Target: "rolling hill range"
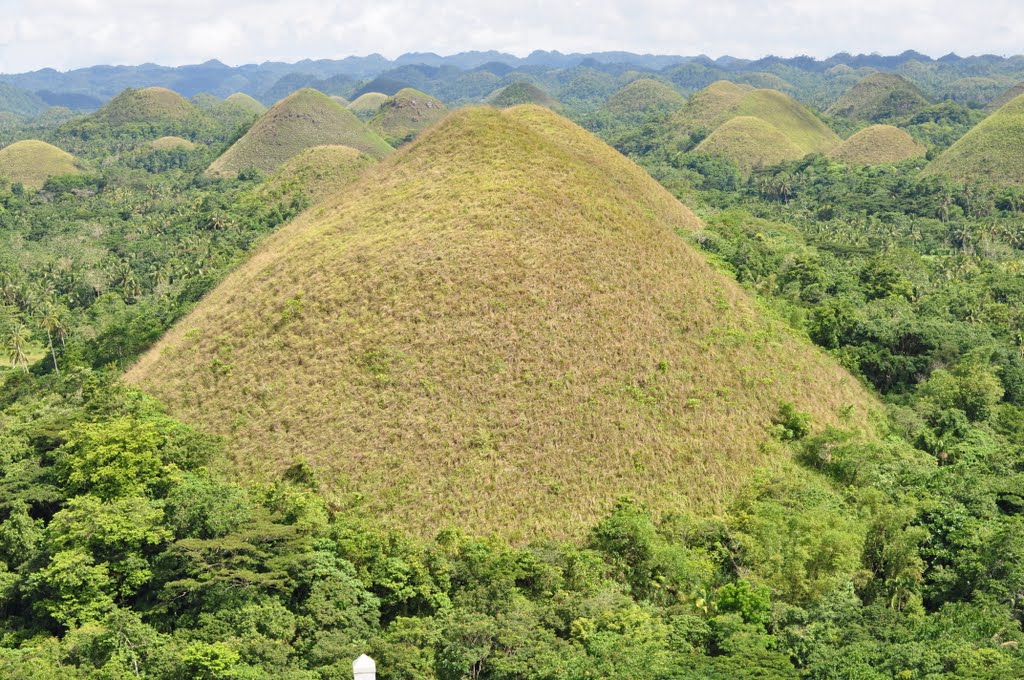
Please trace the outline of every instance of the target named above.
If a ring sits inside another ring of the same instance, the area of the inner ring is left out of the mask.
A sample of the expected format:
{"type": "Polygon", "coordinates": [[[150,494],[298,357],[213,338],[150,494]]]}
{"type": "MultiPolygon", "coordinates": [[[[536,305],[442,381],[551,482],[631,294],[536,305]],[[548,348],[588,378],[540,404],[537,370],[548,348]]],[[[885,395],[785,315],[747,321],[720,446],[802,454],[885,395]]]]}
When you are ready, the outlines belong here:
{"type": "Polygon", "coordinates": [[[0,179],[13,183],[21,183],[25,188],[33,191],[41,188],[50,177],[69,174],[79,174],[81,170],[74,156],[48,143],[36,140],[26,140],[14,143],[0,150],[0,179]]]}
{"type": "Polygon", "coordinates": [[[452,523],[474,533],[495,530],[518,542],[542,535],[578,537],[624,493],[647,503],[657,512],[721,507],[758,466],[786,453],[770,444],[770,423],[784,401],[812,414],[816,426],[843,423],[866,428],[873,401],[855,379],[824,354],[764,314],[735,282],[715,269],[677,233],[702,228],[699,220],[644,171],[579,127],[540,106],[502,110],[486,107],[460,110],[329,199],[278,231],[131,369],[125,378],[163,400],[173,413],[225,436],[234,470],[260,479],[301,461],[310,462],[326,492],[339,503],[359,502],[385,520],[427,536],[452,523]]]}
{"type": "Polygon", "coordinates": [[[875,73],[865,77],[847,92],[827,110],[828,114],[856,121],[879,122],[892,120],[904,117],[930,105],[924,94],[912,83],[897,74],[885,73],[875,73]]]}
{"type": "Polygon", "coordinates": [[[369,129],[350,112],[326,95],[311,89],[303,89],[278,102],[251,127],[248,132],[211,164],[207,171],[209,176],[232,176],[243,170],[251,168],[264,172],[272,172],[301,151],[310,147],[334,144],[346,145],[379,159],[393,150],[382,138],[369,129]]]}
{"type": "Polygon", "coordinates": [[[673,138],[687,138],[696,133],[708,133],[696,151],[726,157],[746,174],[755,166],[800,158],[811,153],[826,153],[841,143],[840,138],[819,120],[813,113],[790,97],[776,90],[758,89],[725,81],[718,81],[695,94],[669,121],[668,144],[673,138]]]}
{"type": "Polygon", "coordinates": [[[404,88],[383,102],[368,124],[370,128],[375,131],[393,147],[409,141],[425,129],[443,118],[447,112],[447,107],[438,99],[411,88],[404,88]]]}
{"type": "Polygon", "coordinates": [[[489,104],[498,108],[507,108],[518,105],[527,104],[534,104],[551,108],[556,107],[558,103],[542,89],[535,84],[525,81],[517,81],[497,90],[489,95],[484,101],[489,104]]]}
{"type": "Polygon", "coordinates": [[[889,125],[873,125],[854,134],[840,145],[829,152],[828,157],[850,164],[866,165],[889,164],[922,157],[926,154],[926,148],[915,140],[904,130],[889,125]]]}
{"type": "Polygon", "coordinates": [[[1016,186],[1024,182],[1024,95],[1019,95],[986,118],[925,167],[925,173],[946,176],[959,181],[985,183],[998,186],[1016,186]]]}
{"type": "Polygon", "coordinates": [[[677,91],[661,81],[645,78],[633,81],[614,94],[601,109],[605,113],[620,121],[631,123],[640,123],[654,115],[672,113],[682,108],[686,103],[685,98],[677,91]]]}

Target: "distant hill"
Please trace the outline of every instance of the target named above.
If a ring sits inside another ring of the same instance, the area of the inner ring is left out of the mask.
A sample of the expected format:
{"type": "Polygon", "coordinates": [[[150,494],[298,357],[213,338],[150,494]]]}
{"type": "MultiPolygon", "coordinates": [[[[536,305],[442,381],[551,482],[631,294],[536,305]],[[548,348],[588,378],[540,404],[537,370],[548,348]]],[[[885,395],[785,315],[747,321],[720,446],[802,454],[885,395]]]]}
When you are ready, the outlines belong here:
{"type": "Polygon", "coordinates": [[[0,112],[6,112],[28,117],[38,115],[47,109],[48,104],[35,94],[21,89],[0,81],[0,112]]]}
{"type": "Polygon", "coordinates": [[[439,100],[426,94],[411,88],[405,88],[383,102],[377,112],[369,122],[369,127],[376,132],[392,146],[397,146],[409,141],[422,131],[444,117],[448,108],[439,100]]]}
{"type": "Polygon", "coordinates": [[[373,117],[380,109],[383,103],[388,99],[388,95],[377,92],[370,92],[361,95],[346,107],[362,120],[367,121],[373,117]]]}
{"type": "Polygon", "coordinates": [[[604,105],[601,110],[617,120],[630,123],[639,123],[657,114],[669,114],[679,110],[686,104],[686,99],[672,87],[660,81],[646,78],[633,81],[614,94],[604,105]]]}
{"type": "Polygon", "coordinates": [[[925,173],[946,176],[959,181],[985,183],[998,186],[1017,186],[1024,183],[1024,94],[1018,96],[987,117],[934,160],[926,166],[925,173]]]}
{"type": "Polygon", "coordinates": [[[579,538],[625,494],[649,505],[656,513],[721,508],[757,468],[789,453],[771,442],[770,425],[784,401],[812,414],[814,425],[867,428],[874,402],[849,373],[782,322],[769,319],[736,282],[716,269],[677,232],[701,229],[700,221],[644,171],[588,133],[544,107],[526,106],[503,110],[486,107],[459,110],[328,200],[279,230],[132,368],[125,378],[161,399],[173,414],[225,436],[230,464],[241,475],[270,479],[300,461],[309,463],[324,489],[341,506],[355,502],[384,522],[432,537],[442,526],[457,525],[473,535],[494,530],[519,543],[549,536],[579,538]]]}
{"type": "Polygon", "coordinates": [[[193,150],[197,146],[192,142],[183,138],[175,136],[165,136],[149,143],[150,148],[158,150],[167,150],[177,148],[182,148],[188,150],[193,150]]]}
{"type": "Polygon", "coordinates": [[[534,84],[524,81],[517,81],[493,92],[485,99],[486,103],[499,108],[507,108],[513,106],[525,104],[534,104],[551,108],[557,106],[557,102],[542,89],[534,84]]]}
{"type": "Polygon", "coordinates": [[[36,140],[26,140],[14,143],[0,150],[0,178],[10,183],[20,183],[27,189],[35,191],[41,188],[49,178],[60,175],[79,174],[81,170],[74,156],[50,144],[36,140]]]}
{"type": "Polygon", "coordinates": [[[235,92],[227,97],[224,101],[236,108],[258,116],[261,115],[267,111],[267,107],[251,96],[247,94],[239,92],[235,92]]]}
{"type": "Polygon", "coordinates": [[[1006,90],[998,96],[989,104],[988,108],[991,112],[997,110],[1017,97],[1024,94],[1024,82],[1021,82],[1006,90]]]}
{"type": "Polygon", "coordinates": [[[850,164],[871,165],[896,163],[925,156],[927,149],[915,140],[905,130],[887,125],[873,125],[856,133],[827,154],[832,158],[850,164]]]}
{"type": "Polygon", "coordinates": [[[929,106],[930,102],[914,84],[897,74],[885,73],[875,73],[865,77],[846,93],[827,110],[827,114],[855,121],[877,122],[890,121],[904,117],[929,106]]]}
{"type": "Polygon", "coordinates": [[[744,176],[748,176],[757,167],[775,165],[786,160],[791,160],[805,156],[804,152],[776,127],[760,118],[749,116],[738,116],[727,121],[716,129],[695,148],[695,152],[723,157],[733,162],[744,176]]]}
{"type": "Polygon", "coordinates": [[[774,90],[756,89],[747,85],[738,85],[720,80],[694,94],[682,109],[673,117],[671,122],[678,132],[689,134],[698,130],[704,130],[710,133],[729,120],[741,116],[758,118],[774,127],[786,137],[803,154],[822,154],[839,145],[840,138],[798,101],[792,97],[774,90]]]}
{"type": "Polygon", "coordinates": [[[250,168],[269,173],[303,150],[311,147],[332,144],[349,146],[377,158],[387,155],[392,149],[386,142],[357,119],[353,114],[326,95],[311,89],[304,89],[293,94],[276,104],[253,125],[245,134],[208,168],[207,174],[213,176],[232,176],[243,170],[250,168]]]}
{"type": "Polygon", "coordinates": [[[89,118],[94,122],[108,125],[114,127],[135,123],[144,124],[152,124],[170,122],[183,122],[196,115],[199,110],[179,94],[168,89],[159,87],[153,87],[138,90],[132,89],[126,90],[108,102],[89,118]]]}
{"type": "Polygon", "coordinates": [[[385,76],[381,76],[370,81],[355,90],[352,96],[354,101],[363,95],[369,93],[382,93],[388,96],[392,96],[401,90],[411,87],[406,82],[385,76]]]}

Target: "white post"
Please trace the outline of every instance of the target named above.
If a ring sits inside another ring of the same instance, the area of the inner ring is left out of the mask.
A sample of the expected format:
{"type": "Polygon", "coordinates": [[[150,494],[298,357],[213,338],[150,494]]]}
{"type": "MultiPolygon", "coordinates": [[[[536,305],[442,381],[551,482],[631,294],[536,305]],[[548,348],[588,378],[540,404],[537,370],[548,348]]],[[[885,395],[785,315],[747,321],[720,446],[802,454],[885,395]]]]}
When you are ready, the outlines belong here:
{"type": "Polygon", "coordinates": [[[367,655],[363,654],[353,662],[353,668],[354,680],[376,680],[376,666],[374,660],[367,655]]]}

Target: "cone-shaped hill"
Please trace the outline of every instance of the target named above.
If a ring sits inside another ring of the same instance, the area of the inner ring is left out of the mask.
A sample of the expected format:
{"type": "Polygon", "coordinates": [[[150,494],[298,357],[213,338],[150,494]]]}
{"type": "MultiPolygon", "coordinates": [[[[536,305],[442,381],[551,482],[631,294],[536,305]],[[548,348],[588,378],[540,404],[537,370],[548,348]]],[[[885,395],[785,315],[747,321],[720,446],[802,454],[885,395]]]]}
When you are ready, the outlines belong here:
{"type": "Polygon", "coordinates": [[[0,179],[10,183],[20,183],[27,189],[35,191],[41,188],[50,177],[69,174],[77,174],[81,172],[75,157],[59,148],[38,140],[24,140],[12,144],[0,150],[0,179]]]}
{"type": "Polygon", "coordinates": [[[287,202],[300,195],[311,203],[317,203],[329,196],[339,193],[341,189],[352,183],[371,165],[377,162],[375,158],[350,147],[338,145],[324,145],[310,148],[302,151],[287,161],[257,188],[257,196],[266,201],[287,202]]]}
{"type": "Polygon", "coordinates": [[[903,117],[928,106],[930,102],[915,85],[897,74],[885,73],[875,73],[865,77],[849,90],[827,110],[827,114],[857,121],[880,122],[903,117]]]}
{"type": "MultiPolygon", "coordinates": [[[[798,158],[811,153],[825,153],[841,143],[840,138],[808,109],[787,95],[771,89],[757,89],[724,81],[719,81],[698,92],[670,120],[676,134],[691,134],[699,130],[710,133],[731,119],[743,116],[758,118],[776,128],[789,142],[788,151],[795,149],[800,153],[782,159],[798,158]]],[[[734,158],[740,166],[752,164],[752,159],[734,158]]]]}
{"type": "Polygon", "coordinates": [[[408,142],[425,129],[442,119],[447,114],[447,107],[439,100],[412,88],[404,88],[383,102],[377,112],[369,122],[369,127],[394,146],[408,142]]]}
{"type": "Polygon", "coordinates": [[[947,176],[959,181],[985,183],[1000,186],[1016,186],[1024,182],[1024,95],[1020,95],[980,122],[927,166],[924,173],[947,176]]]}
{"type": "Polygon", "coordinates": [[[544,107],[526,106],[503,110],[487,107],[460,110],[328,200],[279,230],[128,372],[126,379],[164,400],[173,413],[225,436],[233,466],[250,477],[274,476],[298,461],[308,461],[329,493],[342,503],[361,498],[366,510],[425,536],[454,523],[471,532],[497,530],[517,542],[544,535],[578,537],[623,494],[635,497],[659,512],[720,507],[757,466],[784,452],[768,444],[770,423],[784,401],[811,413],[816,426],[839,425],[865,427],[874,402],[851,375],[780,322],[766,319],[740,286],[712,266],[676,232],[701,228],[697,218],[641,169],[588,133],[544,107]]]}
{"type": "Polygon", "coordinates": [[[177,136],[164,136],[149,143],[147,147],[157,150],[169,150],[179,148],[187,150],[192,150],[197,147],[193,142],[177,136]]]}
{"type": "Polygon", "coordinates": [[[557,102],[542,89],[533,83],[522,81],[516,81],[491,93],[484,101],[489,104],[498,108],[505,108],[525,104],[533,104],[553,108],[557,106],[557,102]]]}
{"type": "Polygon", "coordinates": [[[904,130],[889,125],[873,125],[856,133],[830,152],[829,157],[845,163],[857,165],[873,165],[897,163],[911,159],[923,157],[926,153],[926,148],[915,140],[904,130]]]}
{"type": "Polygon", "coordinates": [[[685,98],[669,85],[659,81],[645,78],[636,80],[616,92],[602,107],[602,111],[616,119],[625,122],[640,123],[655,115],[672,113],[682,108],[686,103],[685,98]]]}
{"type": "Polygon", "coordinates": [[[267,107],[250,95],[241,92],[237,92],[228,96],[224,101],[236,108],[257,116],[261,115],[267,111],[267,107]]]}
{"type": "Polygon", "coordinates": [[[202,113],[198,108],[176,92],[162,87],[152,87],[141,89],[127,89],[112,99],[89,118],[94,122],[105,124],[115,127],[135,123],[140,124],[181,123],[202,113]]]}
{"type": "Polygon", "coordinates": [[[361,119],[369,121],[380,109],[384,102],[388,99],[387,95],[377,92],[369,92],[360,96],[350,103],[347,108],[361,119]]]}
{"type": "Polygon", "coordinates": [[[760,118],[749,116],[739,116],[729,120],[717,128],[695,148],[695,152],[723,157],[733,161],[743,175],[747,176],[757,167],[775,165],[784,161],[800,158],[806,154],[774,126],[760,118]]]}
{"type": "Polygon", "coordinates": [[[264,172],[272,172],[301,151],[310,147],[334,144],[344,145],[380,159],[393,149],[374,132],[370,130],[349,111],[324,94],[308,88],[294,93],[276,104],[253,125],[246,134],[210,165],[206,173],[211,176],[232,176],[243,170],[251,168],[264,172]]]}

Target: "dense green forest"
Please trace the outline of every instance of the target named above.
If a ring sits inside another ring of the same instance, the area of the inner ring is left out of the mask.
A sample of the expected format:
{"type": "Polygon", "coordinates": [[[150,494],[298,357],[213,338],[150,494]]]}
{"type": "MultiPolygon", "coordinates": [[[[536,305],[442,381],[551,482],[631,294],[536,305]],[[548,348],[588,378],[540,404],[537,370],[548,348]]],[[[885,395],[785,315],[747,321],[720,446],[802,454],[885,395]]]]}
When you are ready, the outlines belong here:
{"type": "MultiPolygon", "coordinates": [[[[570,94],[589,86],[610,97],[621,83],[601,78],[560,89],[563,110],[637,162],[699,213],[705,228],[681,234],[756,296],[763,308],[826,351],[876,392],[885,409],[877,439],[835,427],[823,430],[790,403],[780,403],[771,434],[792,462],[762,471],[722,513],[659,515],[625,497],[580,542],[510,545],[499,537],[466,535],[453,526],[427,542],[387,526],[359,508],[318,494],[317,470],[299,462],[277,480],[248,484],[225,474],[222,441],[171,417],[158,402],[118,381],[122,372],[275,229],[305,209],[311,200],[299,190],[275,202],[257,191],[264,176],[248,169],[229,179],[207,179],[203,170],[245,130],[212,120],[115,128],[96,120],[13,124],[10,139],[36,135],[67,148],[87,162],[81,174],[52,177],[37,193],[16,182],[0,182],[0,331],[9,366],[0,376],[0,676],[7,678],[347,678],[359,653],[375,657],[382,678],[621,678],[1007,679],[1024,674],[1024,189],[959,183],[923,172],[928,158],[892,165],[848,166],[819,154],[744,173],[731,161],[694,152],[707,130],[665,144],[671,112],[660,108],[624,121],[570,94]],[[145,141],[179,133],[198,145],[155,148],[145,141]]],[[[983,117],[980,108],[949,101],[892,119],[937,156],[983,117]]],[[[822,115],[844,138],[864,124],[822,115]]],[[[675,85],[697,66],[676,65],[675,85]]]]}

